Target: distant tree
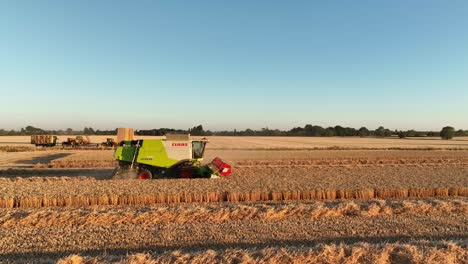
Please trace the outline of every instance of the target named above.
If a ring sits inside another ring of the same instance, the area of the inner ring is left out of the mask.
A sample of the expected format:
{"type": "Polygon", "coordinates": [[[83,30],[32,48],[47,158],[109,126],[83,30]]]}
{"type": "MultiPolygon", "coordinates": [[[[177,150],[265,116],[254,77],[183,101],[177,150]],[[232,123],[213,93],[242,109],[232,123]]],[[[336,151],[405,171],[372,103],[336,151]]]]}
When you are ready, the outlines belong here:
{"type": "Polygon", "coordinates": [[[268,128],[268,127],[266,128],[262,128],[262,130],[260,132],[260,136],[272,136],[274,135],[274,131],[268,128]]]}
{"type": "Polygon", "coordinates": [[[306,136],[319,137],[324,135],[325,129],[319,126],[313,126],[309,124],[304,127],[304,131],[306,136]]]}
{"type": "Polygon", "coordinates": [[[465,136],[465,131],[464,131],[460,129],[461,130],[459,130],[455,133],[455,137],[460,137],[465,136]]]}
{"type": "Polygon", "coordinates": [[[385,135],[385,128],[382,126],[379,127],[379,128],[375,130],[375,136],[380,137],[384,137],[385,135]]]}
{"type": "Polygon", "coordinates": [[[409,130],[406,132],[406,136],[409,137],[415,137],[416,135],[416,131],[414,130],[409,130]]]}
{"type": "Polygon", "coordinates": [[[398,134],[399,138],[402,139],[406,138],[407,136],[407,132],[401,131],[399,131],[398,134]]]}
{"type": "Polygon", "coordinates": [[[204,130],[202,125],[199,125],[194,127],[190,130],[190,134],[196,136],[203,136],[204,134],[204,130]]]}
{"type": "Polygon", "coordinates": [[[448,140],[452,139],[455,135],[455,129],[453,127],[447,126],[441,130],[440,135],[442,139],[448,140]]]}
{"type": "Polygon", "coordinates": [[[67,136],[68,135],[73,135],[73,129],[71,128],[67,128],[65,132],[67,136]]]}
{"type": "Polygon", "coordinates": [[[305,124],[304,130],[305,136],[313,136],[313,126],[309,124],[307,124],[306,126],[305,124]]]}
{"type": "Polygon", "coordinates": [[[313,136],[319,137],[324,136],[325,132],[325,129],[323,127],[319,126],[313,126],[313,136]]]}
{"type": "Polygon", "coordinates": [[[305,136],[305,132],[304,128],[300,127],[296,127],[294,128],[289,131],[288,130],[288,135],[293,136],[305,136]]]}
{"type": "Polygon", "coordinates": [[[346,131],[344,127],[337,125],[339,126],[335,126],[334,131],[335,129],[335,136],[345,137],[344,136],[346,135],[346,131]]]}
{"type": "Polygon", "coordinates": [[[384,132],[384,136],[387,137],[391,137],[392,135],[392,131],[388,129],[385,129],[384,132]]]}
{"type": "Polygon", "coordinates": [[[249,128],[245,130],[244,135],[247,136],[255,136],[255,131],[251,129],[250,130],[249,128]]]}
{"type": "Polygon", "coordinates": [[[334,128],[333,127],[329,127],[325,129],[325,136],[327,137],[331,137],[336,136],[336,133],[334,128]]]}
{"type": "Polygon", "coordinates": [[[88,135],[92,135],[96,134],[96,133],[93,128],[89,127],[90,128],[86,127],[83,129],[83,134],[88,135]]]}
{"type": "Polygon", "coordinates": [[[345,129],[344,127],[344,132],[345,136],[357,136],[358,134],[358,130],[357,130],[354,128],[346,127],[345,129]]]}
{"type": "Polygon", "coordinates": [[[359,136],[362,137],[366,137],[370,135],[370,134],[369,130],[365,127],[361,127],[358,131],[359,136]]]}
{"type": "Polygon", "coordinates": [[[415,131],[414,134],[415,132],[415,137],[427,137],[427,132],[421,131],[415,131]]]}
{"type": "Polygon", "coordinates": [[[31,126],[27,126],[23,129],[22,127],[21,132],[21,134],[28,135],[38,135],[47,134],[47,132],[42,129],[31,126]]]}

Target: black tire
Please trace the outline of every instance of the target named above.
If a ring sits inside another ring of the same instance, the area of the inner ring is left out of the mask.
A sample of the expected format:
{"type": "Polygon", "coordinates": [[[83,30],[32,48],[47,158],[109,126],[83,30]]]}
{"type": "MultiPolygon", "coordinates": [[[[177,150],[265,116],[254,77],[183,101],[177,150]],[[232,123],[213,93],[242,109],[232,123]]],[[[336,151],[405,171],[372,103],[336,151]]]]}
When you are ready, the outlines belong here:
{"type": "Polygon", "coordinates": [[[138,179],[138,175],[137,171],[134,170],[127,167],[121,167],[119,166],[114,170],[112,175],[112,179],[124,180],[133,179],[138,179]]]}
{"type": "Polygon", "coordinates": [[[145,179],[153,179],[154,177],[153,173],[150,169],[146,168],[140,168],[138,171],[137,178],[140,179],[144,180],[145,179]]]}

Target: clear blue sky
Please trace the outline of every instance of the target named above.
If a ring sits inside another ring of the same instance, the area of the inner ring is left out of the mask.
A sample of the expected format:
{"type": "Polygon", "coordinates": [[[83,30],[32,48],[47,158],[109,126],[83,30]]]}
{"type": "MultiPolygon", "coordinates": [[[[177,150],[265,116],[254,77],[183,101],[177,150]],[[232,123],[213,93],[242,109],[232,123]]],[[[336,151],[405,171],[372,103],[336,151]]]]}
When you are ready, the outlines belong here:
{"type": "Polygon", "coordinates": [[[376,128],[381,125],[394,129],[438,130],[445,124],[468,130],[468,0],[441,1],[422,0],[406,1],[221,1],[31,1],[12,0],[0,2],[0,127],[17,129],[31,124],[43,128],[81,128],[85,126],[106,129],[124,126],[139,128],[175,127],[186,128],[200,124],[211,130],[271,127],[283,129],[310,124],[325,126],[336,125],[376,128]]]}

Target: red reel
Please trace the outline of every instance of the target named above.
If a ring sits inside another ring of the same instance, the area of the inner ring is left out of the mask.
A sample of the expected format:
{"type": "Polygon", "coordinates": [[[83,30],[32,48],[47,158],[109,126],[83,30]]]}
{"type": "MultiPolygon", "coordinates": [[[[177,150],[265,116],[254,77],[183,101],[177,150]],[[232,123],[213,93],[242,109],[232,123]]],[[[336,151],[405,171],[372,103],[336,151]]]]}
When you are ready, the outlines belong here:
{"type": "Polygon", "coordinates": [[[218,174],[225,177],[229,176],[232,172],[232,167],[228,164],[224,162],[218,157],[217,157],[212,161],[211,165],[212,164],[218,172],[218,174]]]}

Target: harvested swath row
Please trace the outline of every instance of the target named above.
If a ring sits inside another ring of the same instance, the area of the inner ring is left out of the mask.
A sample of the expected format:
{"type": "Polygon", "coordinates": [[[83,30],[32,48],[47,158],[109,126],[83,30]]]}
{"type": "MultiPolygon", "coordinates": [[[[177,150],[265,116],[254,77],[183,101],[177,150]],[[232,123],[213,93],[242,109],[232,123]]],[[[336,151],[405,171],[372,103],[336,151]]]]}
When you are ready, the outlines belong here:
{"type": "Polygon", "coordinates": [[[317,159],[299,160],[295,159],[269,160],[255,160],[239,161],[234,163],[237,167],[256,166],[293,166],[322,165],[326,166],[337,165],[402,165],[425,164],[442,164],[446,165],[455,164],[468,164],[468,157],[451,158],[439,157],[434,158],[401,158],[397,159],[393,158],[380,158],[372,159],[366,158],[344,159],[317,159]]]}
{"type": "Polygon", "coordinates": [[[468,214],[468,199],[461,198],[459,199],[424,199],[397,201],[385,200],[331,202],[297,203],[242,204],[208,204],[159,206],[147,207],[91,207],[75,209],[52,208],[34,209],[17,209],[0,211],[0,227],[5,228],[32,226],[37,228],[50,226],[88,225],[109,226],[134,224],[143,225],[195,222],[208,223],[216,223],[228,221],[238,221],[261,220],[266,221],[290,219],[312,219],[324,217],[334,217],[353,216],[370,217],[402,214],[411,215],[457,213],[468,214]]]}
{"type": "Polygon", "coordinates": [[[76,177],[30,177],[24,178],[26,177],[3,178],[5,177],[0,178],[0,183],[9,182],[18,182],[16,183],[25,182],[31,182],[35,183],[40,182],[50,182],[55,181],[59,182],[74,181],[78,180],[82,181],[86,180],[87,181],[96,181],[96,179],[92,177],[80,176],[76,177]]]}
{"type": "MultiPolygon", "coordinates": [[[[401,158],[397,159],[389,158],[367,159],[368,158],[345,159],[317,159],[299,160],[295,159],[271,160],[239,161],[231,163],[236,167],[261,166],[307,166],[311,165],[330,166],[364,165],[433,165],[468,164],[468,158],[463,157],[457,158],[449,158],[439,157],[437,158],[401,158]]],[[[115,167],[119,164],[113,160],[74,160],[66,159],[64,160],[56,160],[46,164],[39,163],[34,166],[36,168],[101,168],[115,167]]]]}
{"type": "MultiPolygon", "coordinates": [[[[440,157],[445,158],[464,158],[468,157],[468,150],[462,151],[448,151],[438,150],[430,151],[412,150],[402,151],[380,150],[355,151],[325,150],[312,151],[308,150],[264,150],[260,151],[256,150],[235,150],[231,151],[221,150],[211,150],[207,149],[205,155],[205,160],[209,161],[217,156],[221,157],[225,160],[230,162],[248,160],[272,160],[293,159],[372,159],[381,158],[385,159],[390,158],[397,159],[416,158],[436,158],[440,157]]],[[[57,160],[101,160],[112,161],[114,160],[112,151],[69,151],[70,155],[57,160]]]]}
{"type": "Polygon", "coordinates": [[[0,170],[0,181],[8,180],[11,181],[20,181],[23,179],[27,179],[30,181],[42,181],[48,178],[61,178],[65,181],[70,180],[88,180],[107,179],[111,178],[111,176],[113,169],[98,168],[90,169],[31,169],[27,168],[25,169],[14,169],[0,170]]]}
{"type": "Polygon", "coordinates": [[[77,255],[71,255],[58,261],[57,264],[106,263],[136,264],[141,263],[347,263],[351,264],[356,263],[426,263],[430,264],[447,263],[466,263],[468,252],[466,247],[455,241],[434,243],[426,242],[401,244],[397,243],[373,244],[364,243],[350,244],[322,244],[311,247],[272,247],[261,249],[231,249],[221,250],[187,251],[178,250],[159,253],[137,253],[125,257],[106,254],[99,257],[89,257],[77,255]]]}
{"type": "MultiPolygon", "coordinates": [[[[217,192],[195,193],[176,193],[134,194],[122,195],[107,193],[109,194],[89,195],[64,195],[60,194],[52,195],[37,195],[31,194],[26,197],[6,197],[0,198],[0,208],[33,208],[63,206],[83,206],[106,205],[150,205],[164,203],[198,203],[221,202],[233,202],[286,201],[312,201],[343,199],[388,199],[442,197],[455,197],[459,196],[464,197],[468,197],[468,187],[459,187],[457,188],[423,188],[390,190],[382,189],[348,190],[322,190],[300,191],[277,191],[255,192],[217,192]]],[[[49,185],[56,182],[47,182],[49,185]]],[[[69,181],[61,183],[71,183],[69,181]]]]}
{"type": "Polygon", "coordinates": [[[378,147],[361,147],[331,146],[329,147],[257,147],[259,148],[253,147],[209,147],[206,149],[213,150],[229,150],[227,151],[236,150],[258,151],[269,150],[276,150],[280,151],[295,150],[319,151],[328,150],[338,150],[342,151],[349,150],[358,150],[369,151],[376,150],[405,151],[409,150],[426,151],[435,151],[439,150],[450,151],[464,151],[468,150],[468,147],[464,146],[444,147],[424,147],[420,146],[410,147],[384,147],[386,146],[378,147]]]}
{"type": "Polygon", "coordinates": [[[41,149],[37,149],[31,146],[0,146],[0,152],[27,152],[39,150],[43,150],[41,149]]]}
{"type": "MultiPolygon", "coordinates": [[[[381,150],[363,151],[332,151],[328,150],[312,151],[302,151],[298,150],[294,151],[275,150],[265,151],[227,151],[217,150],[219,151],[208,150],[206,153],[206,161],[210,161],[217,156],[221,157],[229,163],[235,166],[238,164],[243,166],[254,165],[254,166],[267,165],[270,160],[272,165],[278,166],[288,164],[297,164],[297,166],[304,164],[342,164],[366,165],[383,163],[401,165],[415,164],[434,165],[439,165],[443,162],[449,164],[466,163],[467,151],[443,151],[439,150],[431,151],[385,151],[381,150]],[[383,160],[382,162],[375,160],[383,160]]],[[[43,155],[67,154],[68,156],[50,161],[46,158],[42,161],[38,161],[34,168],[92,168],[103,167],[110,168],[116,166],[112,151],[83,151],[76,150],[72,151],[49,151],[43,155]]],[[[15,161],[10,165],[15,167],[15,161]]],[[[18,159],[24,159],[24,157],[18,157],[18,159]]],[[[0,159],[1,162],[6,159],[0,159]]]]}
{"type": "Polygon", "coordinates": [[[57,160],[46,164],[42,163],[38,163],[34,165],[34,168],[106,168],[115,167],[119,164],[116,161],[112,160],[57,160]]]}
{"type": "Polygon", "coordinates": [[[398,189],[448,187],[464,187],[468,186],[468,166],[464,165],[436,166],[425,167],[423,166],[386,166],[376,165],[374,166],[345,166],[334,167],[330,166],[316,167],[281,167],[257,166],[242,168],[236,168],[233,172],[233,177],[227,181],[226,185],[239,191],[244,190],[264,189],[273,190],[308,190],[321,189],[340,190],[383,189],[398,189]],[[236,188],[241,186],[246,188],[236,188]]]}

